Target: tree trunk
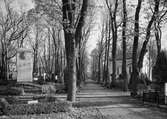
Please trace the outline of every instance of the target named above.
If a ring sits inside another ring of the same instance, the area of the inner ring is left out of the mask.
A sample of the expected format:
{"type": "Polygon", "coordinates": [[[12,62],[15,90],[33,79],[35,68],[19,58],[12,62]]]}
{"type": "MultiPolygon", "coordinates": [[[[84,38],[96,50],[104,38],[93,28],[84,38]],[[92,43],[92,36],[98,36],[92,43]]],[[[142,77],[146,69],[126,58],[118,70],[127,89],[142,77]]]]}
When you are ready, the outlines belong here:
{"type": "Polygon", "coordinates": [[[106,70],[106,82],[108,83],[110,79],[109,68],[109,57],[110,49],[111,35],[111,21],[109,18],[107,26],[108,25],[109,26],[108,29],[108,36],[107,49],[106,48],[107,52],[106,61],[106,67],[107,65],[106,70]]]}
{"type": "Polygon", "coordinates": [[[117,23],[116,19],[117,21],[116,16],[118,5],[118,0],[116,0],[115,4],[115,8],[113,14],[110,10],[111,27],[113,39],[112,46],[112,72],[113,70],[112,75],[112,81],[110,85],[111,89],[113,87],[115,87],[116,75],[116,58],[117,44],[117,23]]]}
{"type": "Polygon", "coordinates": [[[159,9],[159,0],[155,0],[155,3],[154,12],[152,16],[150,21],[149,21],[146,31],[146,38],[143,44],[140,54],[138,63],[139,71],[140,71],[143,66],[143,61],[145,54],[147,51],[147,45],[149,41],[150,37],[151,28],[153,23],[156,19],[156,15],[154,14],[157,14],[159,9]]]}
{"type": "Polygon", "coordinates": [[[77,51],[76,51],[77,49],[75,47],[75,43],[74,34],[68,33],[67,32],[65,36],[69,37],[64,39],[66,39],[66,44],[70,43],[69,44],[71,45],[66,46],[67,61],[67,65],[68,79],[69,77],[68,82],[68,93],[67,100],[71,101],[75,101],[76,97],[76,80],[77,82],[76,75],[76,55],[77,51]]]}
{"type": "Polygon", "coordinates": [[[160,28],[158,31],[156,28],[155,36],[156,40],[157,44],[156,42],[157,46],[157,57],[159,53],[160,55],[161,47],[161,39],[160,35],[161,37],[160,33],[161,35],[160,31],[161,33],[160,28]]]}
{"type": "Polygon", "coordinates": [[[103,83],[106,84],[106,49],[105,51],[105,55],[104,53],[105,57],[103,67],[103,83]]]}
{"type": "Polygon", "coordinates": [[[126,0],[123,0],[123,19],[122,34],[122,39],[123,53],[122,68],[122,74],[124,81],[124,90],[127,91],[128,89],[128,81],[127,77],[126,64],[126,22],[127,24],[126,20],[127,22],[127,17],[126,4],[126,0]]]}
{"type": "Polygon", "coordinates": [[[101,54],[99,54],[98,61],[98,83],[102,82],[101,81],[101,54]]]}
{"type": "Polygon", "coordinates": [[[138,0],[138,2],[135,14],[135,19],[134,34],[134,40],[133,45],[132,64],[132,73],[131,75],[129,88],[131,89],[131,93],[132,95],[136,95],[137,93],[137,81],[138,75],[137,60],[137,52],[138,48],[139,32],[139,15],[141,7],[142,0],[138,0]]]}
{"type": "Polygon", "coordinates": [[[85,18],[86,14],[85,14],[87,10],[88,0],[84,0],[83,4],[82,5],[81,11],[79,15],[79,19],[76,24],[75,21],[75,9],[76,11],[75,4],[76,0],[62,0],[62,4],[63,18],[63,24],[65,40],[66,55],[67,61],[67,69],[69,81],[68,86],[68,91],[67,100],[71,101],[75,101],[76,97],[76,59],[78,55],[78,44],[80,43],[82,32],[82,28],[84,25],[85,18]]]}
{"type": "Polygon", "coordinates": [[[74,12],[75,8],[73,4],[74,4],[74,1],[72,0],[62,0],[63,6],[62,8],[63,12],[63,22],[66,22],[63,25],[64,29],[65,43],[66,54],[67,64],[67,72],[65,73],[68,73],[68,91],[67,100],[71,101],[75,101],[76,97],[76,56],[75,41],[74,24],[74,12]]]}
{"type": "MultiPolygon", "coordinates": [[[[4,51],[2,54],[2,70],[1,68],[2,72],[2,76],[1,77],[3,81],[5,81],[7,80],[7,65],[8,67],[7,60],[7,52],[4,51]]],[[[6,82],[4,82],[4,83],[5,83],[6,82]]]]}
{"type": "MultiPolygon", "coordinates": [[[[114,87],[115,87],[116,75],[116,47],[117,46],[113,46],[112,51],[112,72],[113,70],[112,75],[112,79],[111,88],[114,87]]],[[[113,44],[115,45],[115,41],[116,42],[113,38],[113,44]]]]}
{"type": "Polygon", "coordinates": [[[160,2],[160,0],[158,0],[154,2],[157,2],[157,9],[156,8],[155,15],[156,19],[154,23],[155,33],[154,32],[157,46],[157,57],[160,53],[161,49],[161,40],[162,32],[160,26],[161,18],[163,18],[163,16],[167,13],[164,13],[159,19],[159,8],[158,4],[160,4],[158,2],[160,2]]]}
{"type": "Polygon", "coordinates": [[[105,48],[105,52],[104,56],[105,54],[104,59],[103,72],[103,81],[104,85],[107,85],[107,75],[106,71],[108,71],[106,69],[108,68],[107,63],[107,37],[106,35],[105,48]]]}
{"type": "Polygon", "coordinates": [[[34,52],[34,56],[33,69],[33,73],[37,73],[38,67],[37,69],[38,59],[38,34],[39,36],[38,31],[38,26],[36,26],[36,34],[35,43],[34,52]]]}
{"type": "Polygon", "coordinates": [[[81,54],[80,47],[79,45],[78,59],[77,57],[76,63],[77,75],[77,86],[80,87],[81,82],[82,78],[81,73],[81,67],[82,69],[81,64],[81,56],[80,52],[81,54]]]}

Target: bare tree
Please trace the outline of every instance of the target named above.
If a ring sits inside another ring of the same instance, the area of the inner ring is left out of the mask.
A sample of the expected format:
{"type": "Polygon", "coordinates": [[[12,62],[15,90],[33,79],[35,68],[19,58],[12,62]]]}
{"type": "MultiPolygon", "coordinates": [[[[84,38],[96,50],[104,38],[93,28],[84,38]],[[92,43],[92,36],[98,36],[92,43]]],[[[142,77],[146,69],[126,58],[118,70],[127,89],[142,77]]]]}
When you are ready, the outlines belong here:
{"type": "Polygon", "coordinates": [[[87,55],[86,49],[86,45],[88,40],[91,33],[91,29],[92,31],[94,26],[93,20],[94,22],[94,9],[88,9],[87,12],[88,14],[86,16],[86,21],[87,21],[84,25],[82,29],[82,33],[81,38],[79,45],[78,55],[77,62],[77,86],[80,87],[82,81],[85,81],[85,78],[87,74],[86,70],[87,68],[87,61],[88,59],[86,55],[87,55]]]}
{"type": "Polygon", "coordinates": [[[4,12],[1,12],[0,21],[0,43],[2,48],[1,49],[1,64],[0,69],[2,74],[0,75],[2,79],[7,79],[8,77],[8,73],[7,75],[8,69],[8,61],[16,55],[16,49],[23,46],[23,42],[27,35],[28,31],[28,25],[26,21],[26,16],[24,13],[20,15],[11,8],[11,4],[8,1],[4,0],[5,7],[4,12]]]}
{"type": "Polygon", "coordinates": [[[111,87],[115,86],[116,74],[116,58],[117,42],[117,37],[118,39],[117,33],[117,29],[118,27],[117,22],[117,18],[118,4],[118,0],[115,0],[114,3],[114,8],[112,11],[112,3],[109,2],[111,1],[106,0],[105,3],[106,1],[107,9],[108,7],[111,23],[112,39],[112,81],[110,85],[110,87],[111,87]]]}
{"type": "Polygon", "coordinates": [[[67,99],[71,101],[75,101],[76,95],[76,61],[78,49],[78,46],[80,42],[82,34],[82,28],[84,25],[85,18],[86,14],[85,15],[87,8],[88,4],[88,0],[86,0],[82,3],[81,10],[77,21],[75,24],[75,12],[76,8],[75,4],[75,0],[62,0],[63,6],[63,21],[64,23],[63,28],[64,26],[65,42],[66,53],[67,61],[67,68],[68,72],[69,82],[68,94],[67,99]]]}
{"type": "MultiPolygon", "coordinates": [[[[138,62],[137,61],[137,52],[138,46],[139,30],[139,25],[138,21],[135,21],[135,30],[136,28],[135,32],[133,48],[133,55],[132,64],[133,70],[132,72],[130,84],[132,84],[131,86],[132,92],[131,90],[132,94],[132,95],[136,95],[137,93],[137,84],[139,73],[141,69],[143,66],[143,61],[145,54],[147,51],[147,47],[151,34],[151,30],[153,29],[151,29],[153,24],[156,20],[156,15],[159,10],[159,8],[160,0],[155,0],[154,3],[154,10],[150,20],[148,23],[146,30],[145,39],[143,43],[139,57],[138,62]]],[[[139,19],[139,14],[141,7],[141,2],[143,1],[138,1],[138,5],[136,9],[137,17],[135,17],[135,20],[139,19]]]]}
{"type": "Polygon", "coordinates": [[[126,44],[126,31],[127,27],[126,29],[127,23],[127,15],[126,4],[126,0],[122,0],[123,4],[123,18],[122,33],[122,40],[123,52],[122,67],[122,74],[124,81],[124,90],[127,91],[128,89],[127,72],[126,69],[126,50],[127,52],[126,47],[127,47],[126,44]]]}
{"type": "Polygon", "coordinates": [[[167,10],[166,3],[167,2],[163,1],[160,0],[159,3],[160,1],[159,5],[160,3],[159,10],[158,8],[156,13],[155,11],[155,15],[156,19],[154,22],[154,26],[155,32],[154,31],[156,41],[157,43],[157,57],[159,53],[160,53],[161,49],[161,44],[162,30],[161,31],[162,25],[164,25],[165,22],[166,24],[166,20],[167,10]]]}
{"type": "Polygon", "coordinates": [[[137,51],[138,47],[139,33],[139,15],[140,13],[142,0],[138,0],[138,3],[136,8],[135,17],[134,32],[134,38],[133,47],[132,62],[132,72],[130,80],[130,85],[129,85],[130,87],[129,88],[133,91],[132,94],[132,95],[136,95],[135,94],[137,90],[137,85],[136,83],[138,74],[137,63],[137,51]]]}
{"type": "Polygon", "coordinates": [[[98,82],[100,83],[102,78],[101,74],[102,70],[101,72],[102,68],[102,64],[101,64],[103,61],[103,57],[102,59],[104,48],[104,43],[105,29],[105,24],[103,21],[101,32],[101,37],[98,44],[98,82]]]}
{"type": "Polygon", "coordinates": [[[157,14],[159,10],[159,6],[160,0],[154,0],[155,5],[154,10],[154,12],[148,24],[146,31],[146,37],[144,42],[143,43],[139,58],[138,64],[139,72],[140,70],[143,66],[143,61],[145,54],[147,51],[147,45],[149,41],[150,38],[151,28],[153,24],[156,19],[156,14],[157,14]]]}

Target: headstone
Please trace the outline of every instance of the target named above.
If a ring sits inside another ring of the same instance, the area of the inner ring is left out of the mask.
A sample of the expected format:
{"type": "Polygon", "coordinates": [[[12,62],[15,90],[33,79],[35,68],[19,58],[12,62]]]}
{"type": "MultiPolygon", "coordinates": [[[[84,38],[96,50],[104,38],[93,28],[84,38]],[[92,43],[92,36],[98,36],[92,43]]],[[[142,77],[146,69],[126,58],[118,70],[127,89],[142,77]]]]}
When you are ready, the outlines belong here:
{"type": "Polygon", "coordinates": [[[33,80],[33,75],[32,77],[33,69],[33,58],[31,50],[20,48],[22,49],[18,49],[17,54],[17,81],[20,82],[32,82],[33,80]]]}
{"type": "Polygon", "coordinates": [[[35,77],[34,80],[35,81],[37,81],[39,79],[35,77]]]}
{"type": "Polygon", "coordinates": [[[37,104],[38,102],[38,100],[32,100],[27,102],[29,104],[37,104]]]}

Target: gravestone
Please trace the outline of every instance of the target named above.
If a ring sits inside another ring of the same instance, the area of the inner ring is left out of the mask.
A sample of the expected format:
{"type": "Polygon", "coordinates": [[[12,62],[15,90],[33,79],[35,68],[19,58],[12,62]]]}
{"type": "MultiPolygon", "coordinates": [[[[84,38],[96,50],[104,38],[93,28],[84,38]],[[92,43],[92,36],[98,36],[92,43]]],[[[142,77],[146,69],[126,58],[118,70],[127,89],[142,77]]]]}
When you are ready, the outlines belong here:
{"type": "Polygon", "coordinates": [[[33,58],[32,51],[28,49],[21,48],[17,50],[17,82],[32,82],[33,80],[33,74],[32,76],[33,70],[33,58]]]}

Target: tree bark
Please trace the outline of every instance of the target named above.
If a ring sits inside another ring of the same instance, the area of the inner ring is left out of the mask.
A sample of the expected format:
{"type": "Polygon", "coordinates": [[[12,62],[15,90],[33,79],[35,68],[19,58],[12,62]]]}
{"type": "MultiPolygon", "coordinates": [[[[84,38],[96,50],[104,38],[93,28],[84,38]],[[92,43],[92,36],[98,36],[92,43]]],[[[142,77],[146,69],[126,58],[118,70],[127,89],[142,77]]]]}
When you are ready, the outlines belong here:
{"type": "Polygon", "coordinates": [[[76,59],[77,53],[76,49],[77,50],[75,46],[75,43],[74,34],[72,33],[65,32],[65,40],[66,50],[67,64],[68,80],[68,93],[67,100],[71,101],[75,101],[76,99],[76,80],[77,82],[76,75],[76,59]]]}
{"type": "MultiPolygon", "coordinates": [[[[161,19],[164,17],[167,12],[164,12],[163,16],[162,14],[160,18],[159,16],[159,7],[157,6],[158,7],[156,12],[155,13],[156,21],[154,22],[155,34],[154,32],[157,46],[157,57],[160,53],[161,49],[161,40],[162,32],[160,26],[161,19]]],[[[160,0],[157,0],[157,2],[160,2],[160,0]]]]}
{"type": "Polygon", "coordinates": [[[107,65],[106,70],[106,83],[108,83],[110,78],[109,69],[109,59],[110,47],[110,43],[112,38],[111,37],[111,19],[109,19],[108,22],[107,26],[108,25],[109,26],[108,29],[108,36],[107,49],[106,48],[107,52],[106,61],[106,67],[107,65]]]}
{"type": "Polygon", "coordinates": [[[115,87],[116,75],[116,58],[117,44],[117,23],[116,19],[117,21],[116,16],[118,4],[118,0],[116,0],[115,5],[114,13],[113,14],[110,10],[111,25],[113,39],[112,46],[112,72],[113,70],[112,75],[112,81],[110,85],[111,89],[113,87],[115,87]]]}
{"type": "Polygon", "coordinates": [[[76,75],[76,60],[78,56],[78,46],[81,40],[82,30],[82,28],[84,25],[85,18],[86,14],[85,14],[87,9],[88,1],[89,0],[84,0],[83,4],[82,5],[81,11],[78,17],[79,17],[79,20],[77,24],[75,22],[75,9],[76,11],[75,4],[75,0],[62,0],[63,19],[63,24],[65,39],[65,47],[66,51],[67,65],[68,79],[69,77],[68,84],[68,91],[67,100],[72,101],[74,102],[76,99],[76,80],[77,82],[76,75]]]}
{"type": "Polygon", "coordinates": [[[105,43],[105,50],[104,59],[103,72],[103,81],[104,85],[107,85],[107,67],[108,69],[107,62],[107,50],[108,44],[107,46],[108,41],[107,43],[108,39],[108,35],[107,37],[108,33],[107,35],[108,31],[108,26],[106,21],[106,25],[105,32],[106,30],[105,43]]]}
{"type": "Polygon", "coordinates": [[[106,65],[107,55],[107,40],[106,38],[105,45],[105,51],[104,58],[103,71],[103,82],[105,86],[107,82],[106,79],[106,68],[109,66],[106,65]]]}
{"type": "Polygon", "coordinates": [[[159,53],[160,55],[161,47],[161,29],[157,28],[155,28],[156,30],[155,34],[155,38],[157,43],[156,42],[157,46],[157,57],[159,53]],[[158,31],[158,29],[159,29],[159,30],[158,31]]]}
{"type": "Polygon", "coordinates": [[[123,19],[122,34],[122,40],[123,52],[122,67],[122,74],[124,81],[124,90],[127,91],[128,89],[128,81],[127,77],[126,64],[126,30],[127,16],[126,4],[126,0],[123,0],[123,19]]]}
{"type": "Polygon", "coordinates": [[[142,0],[138,0],[138,3],[136,8],[135,17],[134,32],[134,36],[133,49],[132,54],[133,52],[132,57],[132,73],[131,75],[129,88],[131,89],[131,93],[132,95],[136,95],[137,93],[137,80],[138,76],[137,78],[138,74],[137,61],[137,52],[138,48],[139,32],[139,15],[140,13],[142,0]]]}
{"type": "Polygon", "coordinates": [[[38,46],[39,42],[38,44],[39,30],[38,32],[39,28],[38,30],[38,24],[36,27],[36,32],[35,41],[34,52],[34,56],[33,69],[33,73],[37,73],[38,67],[37,69],[38,59],[38,46]]]}
{"type": "Polygon", "coordinates": [[[98,60],[98,83],[102,82],[101,81],[101,55],[99,53],[98,60]]]}
{"type": "Polygon", "coordinates": [[[143,44],[140,54],[138,64],[139,72],[143,66],[143,61],[145,54],[147,51],[147,45],[149,41],[150,37],[151,28],[153,23],[156,19],[157,16],[155,15],[158,13],[159,9],[159,0],[155,0],[155,3],[154,12],[151,18],[151,19],[148,24],[146,31],[146,38],[143,44]]]}

